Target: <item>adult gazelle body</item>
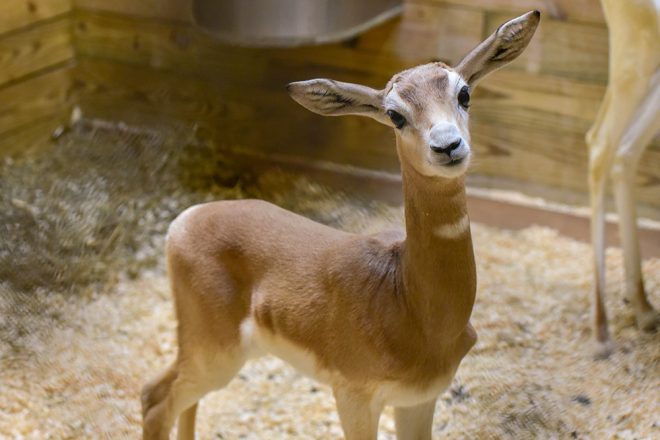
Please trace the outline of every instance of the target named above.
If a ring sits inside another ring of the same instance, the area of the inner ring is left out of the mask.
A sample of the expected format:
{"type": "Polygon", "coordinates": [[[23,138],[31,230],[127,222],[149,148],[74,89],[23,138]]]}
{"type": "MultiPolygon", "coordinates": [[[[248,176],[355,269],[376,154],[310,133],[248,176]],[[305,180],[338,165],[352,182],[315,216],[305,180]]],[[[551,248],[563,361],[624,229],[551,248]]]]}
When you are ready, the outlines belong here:
{"type": "Polygon", "coordinates": [[[448,386],[461,360],[477,340],[469,321],[475,297],[476,276],[463,177],[471,155],[468,119],[470,91],[484,75],[515,59],[527,45],[539,23],[539,12],[533,11],[504,24],[453,68],[440,63],[419,66],[396,74],[382,90],[324,79],[289,84],[291,97],[311,111],[324,115],[366,115],[394,128],[402,172],[405,207],[405,232],[392,231],[360,236],[327,227],[260,200],[224,201],[195,206],[182,213],[170,226],[167,243],[168,266],[178,321],[178,357],[172,366],[143,389],[144,438],[167,439],[174,421],[179,417],[179,438],[193,438],[197,401],[209,391],[226,386],[248,358],[270,352],[332,387],[346,439],[376,439],[379,416],[385,405],[394,405],[399,439],[429,439],[436,397],[448,386]]]}
{"type": "Polygon", "coordinates": [[[635,0],[631,1],[601,0],[609,31],[609,77],[607,89],[594,123],[586,137],[589,148],[589,183],[591,203],[591,233],[594,256],[594,331],[597,343],[597,357],[607,357],[613,349],[608,328],[604,297],[605,285],[605,199],[608,177],[612,178],[617,212],[619,216],[619,232],[625,269],[625,293],[634,309],[637,326],[644,330],[653,330],[660,325],[660,313],[653,308],[646,295],[642,274],[636,220],[635,177],[640,158],[654,136],[660,129],[660,0],[635,0]]]}

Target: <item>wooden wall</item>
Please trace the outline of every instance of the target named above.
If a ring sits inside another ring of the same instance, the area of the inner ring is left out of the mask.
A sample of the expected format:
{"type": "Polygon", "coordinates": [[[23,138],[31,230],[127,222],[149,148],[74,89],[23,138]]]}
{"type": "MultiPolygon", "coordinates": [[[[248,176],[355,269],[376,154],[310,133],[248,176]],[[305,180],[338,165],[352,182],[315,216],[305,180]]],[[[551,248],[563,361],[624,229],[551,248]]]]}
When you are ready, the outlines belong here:
{"type": "Polygon", "coordinates": [[[10,152],[28,147],[33,143],[43,142],[43,138],[66,118],[70,104],[70,82],[74,56],[71,28],[72,5],[70,0],[11,0],[0,2],[0,151],[10,152]]]}
{"type": "MultiPolygon", "coordinates": [[[[382,87],[393,73],[412,65],[439,59],[453,63],[507,19],[533,8],[543,11],[542,26],[524,55],[510,66],[485,80],[475,94],[472,111],[472,130],[476,151],[473,173],[488,178],[481,183],[527,190],[548,188],[557,199],[586,194],[586,147],[583,139],[599,105],[607,79],[607,32],[598,0],[407,0],[403,16],[342,44],[286,49],[253,49],[224,46],[197,29],[190,22],[190,0],[74,0],[73,41],[77,60],[70,89],[86,115],[142,124],[160,124],[175,121],[188,122],[223,146],[272,155],[296,157],[388,171],[398,170],[391,131],[365,118],[321,118],[297,106],[284,92],[289,81],[325,77],[382,87]]],[[[660,144],[656,141],[642,160],[639,176],[640,199],[660,207],[660,144]]],[[[67,4],[65,0],[9,2],[62,8],[44,23],[43,29],[61,37],[49,45],[66,38],[67,4]]],[[[31,70],[29,65],[15,64],[16,73],[0,71],[0,80],[31,70]]],[[[28,23],[25,31],[11,31],[2,38],[9,39],[38,28],[28,23]]],[[[34,62],[55,63],[50,50],[34,62]]],[[[60,60],[72,58],[71,52],[60,46],[60,60]]],[[[28,38],[15,43],[29,50],[28,38]]],[[[54,95],[55,102],[66,102],[66,97],[54,95]]],[[[0,63],[9,64],[3,54],[0,63]]]]}

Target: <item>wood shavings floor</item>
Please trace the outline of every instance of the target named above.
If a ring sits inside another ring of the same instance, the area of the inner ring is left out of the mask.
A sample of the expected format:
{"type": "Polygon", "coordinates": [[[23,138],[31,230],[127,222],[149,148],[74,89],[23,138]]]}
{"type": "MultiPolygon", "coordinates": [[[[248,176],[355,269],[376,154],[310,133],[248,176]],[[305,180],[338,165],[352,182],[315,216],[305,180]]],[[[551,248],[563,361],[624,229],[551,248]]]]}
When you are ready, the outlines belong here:
{"type": "MultiPolygon", "coordinates": [[[[451,388],[440,397],[434,422],[434,438],[463,439],[512,438],[647,439],[660,438],[660,335],[639,333],[635,328],[631,309],[623,303],[621,288],[622,269],[621,252],[611,248],[607,254],[607,304],[617,349],[609,360],[593,361],[590,328],[590,250],[588,245],[558,236],[551,230],[535,227],[512,233],[473,223],[480,286],[472,321],[479,334],[479,342],[465,359],[451,388]]],[[[0,438],[33,439],[140,438],[139,390],[144,381],[163,369],[175,356],[173,312],[164,273],[161,267],[143,273],[135,280],[123,280],[108,294],[93,293],[83,297],[44,292],[35,293],[46,313],[25,331],[20,342],[27,349],[16,351],[4,340],[0,346],[0,438]]],[[[198,437],[204,439],[337,439],[342,437],[330,389],[303,377],[275,358],[265,358],[250,363],[226,389],[209,395],[202,402],[198,417],[198,437]]],[[[339,225],[352,230],[377,230],[400,221],[400,207],[352,211],[346,199],[340,197],[324,208],[340,217],[339,225]]],[[[644,274],[652,303],[660,307],[660,258],[644,261],[644,274]]],[[[388,410],[381,419],[379,439],[394,439],[393,415],[388,410]]],[[[315,196],[298,200],[312,208],[324,206],[315,196]]],[[[0,313],[6,326],[10,317],[0,294],[0,313]]]]}
{"type": "MultiPolygon", "coordinates": [[[[30,163],[3,165],[0,181],[0,229],[4,233],[0,246],[0,334],[0,439],[33,439],[140,438],[139,390],[146,380],[163,370],[175,358],[174,319],[162,258],[163,235],[172,216],[190,204],[209,199],[261,197],[322,222],[351,231],[373,232],[401,225],[402,209],[334,192],[307,179],[281,172],[243,175],[213,148],[170,135],[141,133],[91,121],[75,127],[53,147],[30,163]],[[49,276],[64,285],[78,282],[82,289],[59,291],[49,276]]],[[[557,235],[553,230],[535,227],[513,232],[472,224],[479,276],[478,296],[472,319],[480,340],[464,360],[450,389],[440,397],[434,423],[434,437],[452,439],[526,438],[633,439],[660,439],[660,334],[643,334],[635,330],[631,308],[623,304],[621,251],[607,250],[607,305],[617,349],[609,360],[593,361],[590,326],[590,246],[557,235]]],[[[339,439],[342,433],[329,389],[301,376],[277,359],[268,357],[249,363],[229,386],[204,398],[198,415],[199,439],[339,439]]],[[[644,272],[651,301],[660,308],[660,258],[644,261],[644,272]]],[[[380,439],[395,438],[391,410],[381,418],[380,439]]]]}

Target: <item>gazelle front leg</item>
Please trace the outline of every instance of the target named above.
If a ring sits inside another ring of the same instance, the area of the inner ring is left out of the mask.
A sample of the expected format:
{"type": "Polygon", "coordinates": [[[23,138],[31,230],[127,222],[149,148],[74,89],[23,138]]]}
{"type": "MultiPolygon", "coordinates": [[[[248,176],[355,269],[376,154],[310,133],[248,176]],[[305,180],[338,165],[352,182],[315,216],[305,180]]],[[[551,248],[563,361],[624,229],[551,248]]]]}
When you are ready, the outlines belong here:
{"type": "Polygon", "coordinates": [[[437,401],[433,400],[416,406],[408,407],[399,407],[395,408],[395,417],[397,440],[432,440],[432,425],[436,402],[437,401]]]}
{"type": "Polygon", "coordinates": [[[346,440],[376,440],[379,420],[383,407],[381,403],[374,400],[372,395],[362,390],[353,389],[341,387],[334,387],[333,391],[339,416],[346,440]]]}
{"type": "Polygon", "coordinates": [[[638,327],[643,330],[654,330],[660,323],[660,314],[654,310],[646,297],[641,269],[641,261],[637,234],[635,197],[634,192],[634,179],[639,161],[644,150],[653,137],[660,129],[660,70],[651,79],[649,91],[623,137],[622,142],[616,153],[612,170],[613,187],[619,218],[619,227],[621,243],[624,253],[625,275],[625,289],[627,297],[634,307],[638,327]]]}

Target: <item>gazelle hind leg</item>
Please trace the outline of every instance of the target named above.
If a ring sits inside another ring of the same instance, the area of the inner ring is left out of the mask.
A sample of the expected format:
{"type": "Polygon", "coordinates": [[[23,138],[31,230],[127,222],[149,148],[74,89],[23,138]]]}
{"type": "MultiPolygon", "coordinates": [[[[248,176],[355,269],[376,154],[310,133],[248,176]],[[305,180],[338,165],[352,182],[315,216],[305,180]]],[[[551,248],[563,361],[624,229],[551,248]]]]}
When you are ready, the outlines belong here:
{"type": "Polygon", "coordinates": [[[602,125],[605,119],[610,104],[610,100],[611,94],[609,86],[605,92],[603,99],[600,105],[594,122],[588,131],[585,138],[588,145],[592,145],[596,142],[596,138],[602,129],[602,125]]]}
{"type": "Polygon", "coordinates": [[[635,193],[634,183],[637,167],[642,154],[648,144],[660,129],[660,70],[651,79],[649,91],[624,135],[615,156],[612,172],[613,187],[619,218],[619,228],[621,244],[623,249],[625,270],[625,291],[627,296],[634,308],[638,327],[643,330],[654,330],[660,323],[660,315],[651,305],[646,297],[641,269],[641,261],[637,234],[635,193]]]}
{"type": "Polygon", "coordinates": [[[435,409],[436,401],[432,401],[411,407],[399,407],[395,408],[395,422],[396,426],[397,440],[432,440],[432,429],[433,417],[435,409]]]}
{"type": "Polygon", "coordinates": [[[167,419],[163,413],[166,411],[165,402],[170,392],[173,382],[177,376],[176,364],[174,364],[165,371],[144,386],[141,393],[141,401],[143,421],[143,439],[168,439],[171,428],[171,421],[168,427],[167,419]]]}
{"type": "Polygon", "coordinates": [[[143,418],[143,438],[151,440],[162,440],[169,439],[169,434],[176,419],[181,415],[178,436],[178,440],[185,440],[194,439],[194,420],[197,402],[208,392],[222,388],[237,374],[245,361],[243,354],[234,350],[220,355],[216,354],[205,356],[203,360],[197,356],[180,359],[162,375],[144,387],[142,394],[143,418]]]}
{"type": "Polygon", "coordinates": [[[605,192],[607,180],[606,167],[602,162],[608,160],[604,155],[594,154],[593,149],[590,153],[589,174],[590,197],[591,207],[591,239],[592,245],[594,273],[593,294],[593,311],[594,329],[597,345],[595,356],[599,358],[607,358],[613,349],[609,333],[604,299],[605,287],[605,221],[604,217],[605,211],[605,192]]]}
{"type": "Polygon", "coordinates": [[[634,309],[638,328],[645,330],[653,330],[659,325],[660,315],[653,308],[646,297],[641,269],[641,261],[637,233],[634,193],[634,171],[616,171],[614,178],[614,190],[619,216],[619,232],[624,255],[625,277],[625,287],[626,295],[634,309]]]}

